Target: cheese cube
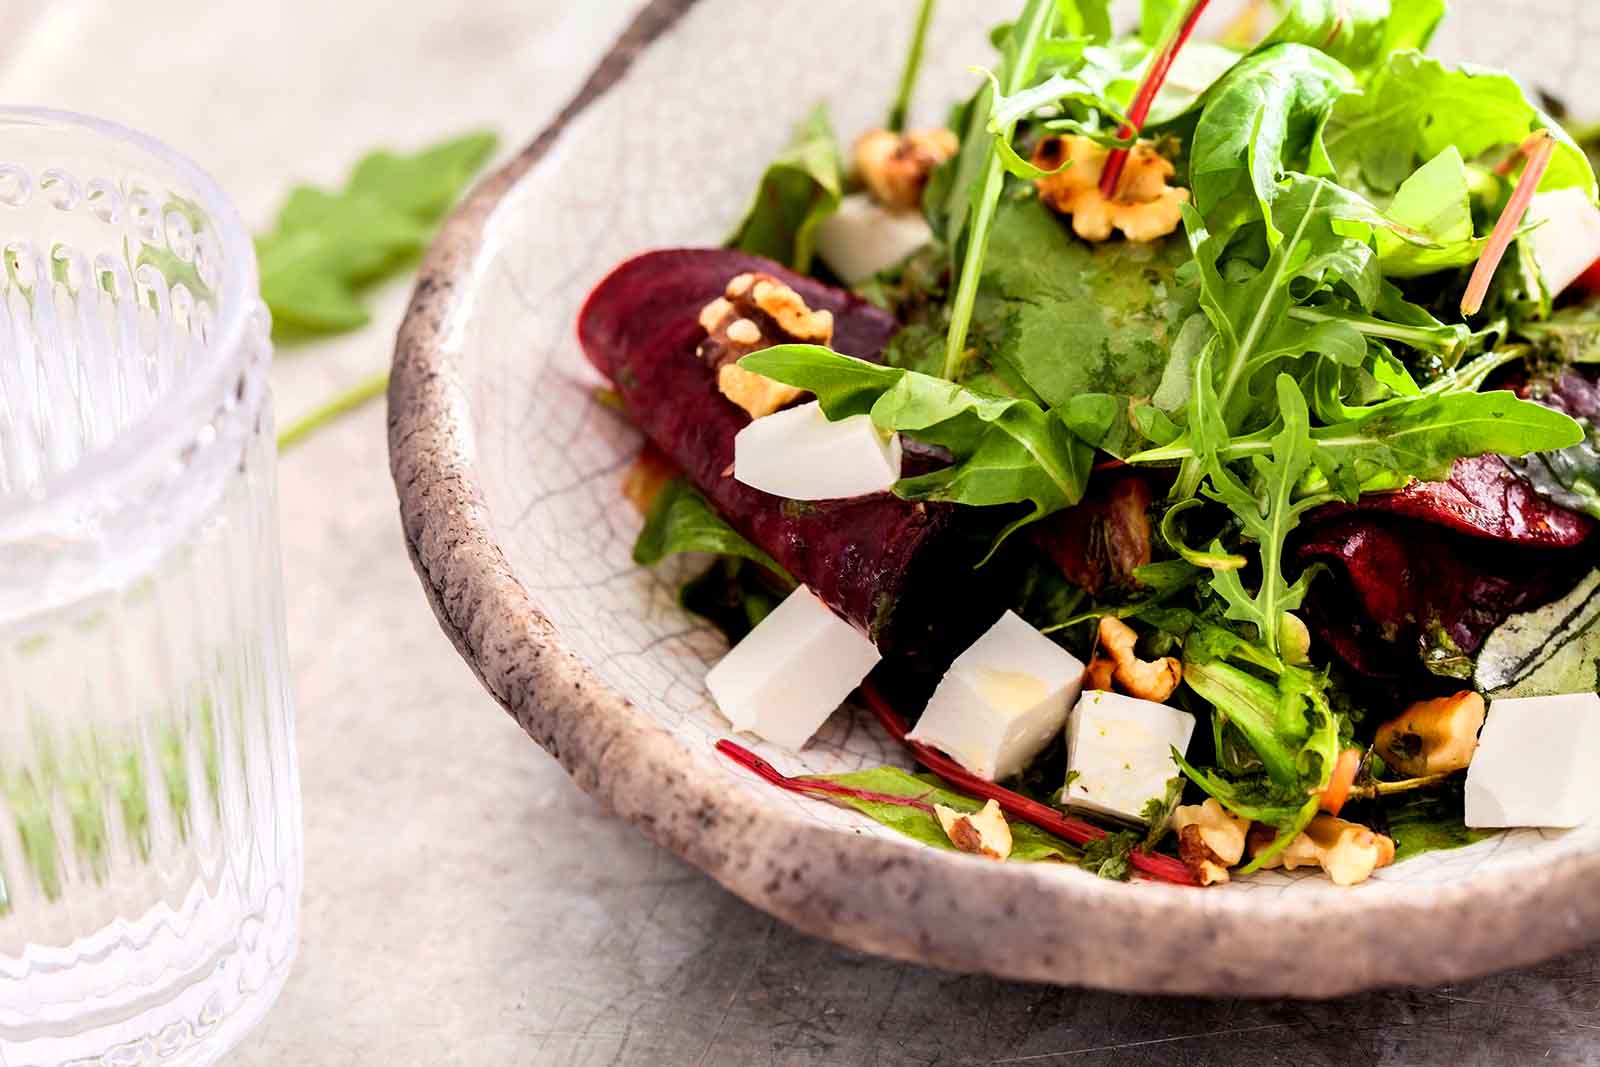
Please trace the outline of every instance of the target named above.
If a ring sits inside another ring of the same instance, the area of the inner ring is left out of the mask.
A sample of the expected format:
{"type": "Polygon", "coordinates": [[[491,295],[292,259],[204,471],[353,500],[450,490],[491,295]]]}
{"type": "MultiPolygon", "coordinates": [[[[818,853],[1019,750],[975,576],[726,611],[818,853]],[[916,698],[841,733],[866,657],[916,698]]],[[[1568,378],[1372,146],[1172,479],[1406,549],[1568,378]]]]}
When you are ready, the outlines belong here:
{"type": "Polygon", "coordinates": [[[1067,721],[1069,782],[1064,801],[1071,808],[1134,823],[1144,823],[1143,809],[1150,800],[1165,796],[1167,782],[1181,772],[1170,756],[1173,748],[1185,753],[1195,725],[1195,718],[1187,712],[1162,704],[1097,689],[1083,694],[1067,721]]]}
{"type": "Polygon", "coordinates": [[[1493,699],[1465,782],[1465,824],[1475,828],[1526,827],[1574,827],[1600,813],[1600,779],[1595,778],[1595,768],[1600,765],[1600,694],[1585,693],[1568,695],[1493,699]]]}
{"type": "Polygon", "coordinates": [[[833,612],[805,586],[800,586],[766,617],[707,674],[704,682],[723,714],[736,730],[750,732],[788,749],[798,751],[881,659],[871,640],[833,612]]]}
{"type": "Polygon", "coordinates": [[[932,231],[919,211],[890,211],[866,193],[858,193],[843,197],[836,211],[821,222],[817,230],[817,253],[846,284],[853,285],[897,264],[932,241],[932,231]]]}
{"type": "Polygon", "coordinates": [[[852,497],[889,490],[900,478],[901,446],[898,435],[881,433],[865,413],[830,422],[816,401],[755,419],[735,436],[734,477],[740,482],[773,495],[798,500],[820,500],[852,497]]]}
{"type": "Polygon", "coordinates": [[[1085,669],[1081,661],[1009,610],[953,663],[940,682],[910,737],[940,749],[974,774],[993,782],[1020,772],[1061,730],[1072,702],[1079,694],[1085,669]]]}
{"type": "Polygon", "coordinates": [[[1541,223],[1531,234],[1534,256],[1551,296],[1560,294],[1600,257],[1600,212],[1582,188],[1570,187],[1533,196],[1525,218],[1525,224],[1541,223]]]}

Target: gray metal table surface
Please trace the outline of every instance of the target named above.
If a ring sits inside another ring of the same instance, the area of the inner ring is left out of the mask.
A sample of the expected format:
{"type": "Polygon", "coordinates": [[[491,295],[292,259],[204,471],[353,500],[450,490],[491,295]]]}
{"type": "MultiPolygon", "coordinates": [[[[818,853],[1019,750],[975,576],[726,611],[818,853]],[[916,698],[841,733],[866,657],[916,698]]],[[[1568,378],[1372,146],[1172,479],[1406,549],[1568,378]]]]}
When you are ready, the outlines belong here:
{"type": "MultiPolygon", "coordinates": [[[[1191,1000],[1114,995],[958,976],[855,954],[795,933],[745,904],[600,809],[490,701],[436,626],[403,550],[386,460],[383,410],[374,404],[285,456],[280,473],[290,632],[305,802],[307,872],[301,957],[275,1012],[232,1058],[234,1064],[535,1065],[777,1065],[1090,1064],[1600,1063],[1600,951],[1582,951],[1535,968],[1432,990],[1383,992],[1320,1003],[1191,1000]]],[[[49,6],[0,8],[0,98],[94,111],[149,130],[200,159],[236,197],[249,222],[262,226],[292,179],[332,181],[370,144],[416,145],[469,127],[493,126],[512,151],[550,120],[633,14],[629,0],[476,0],[471,6],[286,0],[267,5],[169,0],[134,7],[111,0],[57,0],[49,6]]],[[[334,342],[280,351],[275,380],[281,422],[386,361],[406,293],[401,285],[381,293],[371,326],[334,342]]]]}

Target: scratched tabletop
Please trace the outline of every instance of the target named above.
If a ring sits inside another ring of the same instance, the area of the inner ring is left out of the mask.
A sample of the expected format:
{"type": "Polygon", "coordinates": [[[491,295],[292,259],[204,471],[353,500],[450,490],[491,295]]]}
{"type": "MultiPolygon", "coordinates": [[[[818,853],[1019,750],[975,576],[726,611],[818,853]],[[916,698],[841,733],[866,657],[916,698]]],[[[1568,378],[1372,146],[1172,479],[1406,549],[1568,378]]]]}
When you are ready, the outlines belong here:
{"type": "MultiPolygon", "coordinates": [[[[599,808],[490,701],[437,628],[404,552],[386,460],[384,411],[372,404],[284,457],[280,477],[289,623],[305,802],[307,873],[300,959],[275,1011],[230,1061],[242,1065],[728,1065],[1137,1064],[1600,1063],[1600,951],[1579,952],[1539,967],[1432,990],[1388,992],[1319,1003],[1129,997],[962,977],[859,955],[795,933],[734,897],[599,808]]],[[[199,160],[229,190],[252,226],[263,227],[292,180],[332,182],[369,146],[414,147],[480,125],[498,130],[509,153],[549,124],[635,14],[633,0],[474,0],[459,5],[388,0],[163,0],[135,5],[122,0],[0,0],[0,100],[90,111],[148,130],[199,160]]],[[[386,364],[407,291],[400,283],[382,292],[370,327],[332,342],[280,350],[274,374],[280,423],[386,364]]]]}

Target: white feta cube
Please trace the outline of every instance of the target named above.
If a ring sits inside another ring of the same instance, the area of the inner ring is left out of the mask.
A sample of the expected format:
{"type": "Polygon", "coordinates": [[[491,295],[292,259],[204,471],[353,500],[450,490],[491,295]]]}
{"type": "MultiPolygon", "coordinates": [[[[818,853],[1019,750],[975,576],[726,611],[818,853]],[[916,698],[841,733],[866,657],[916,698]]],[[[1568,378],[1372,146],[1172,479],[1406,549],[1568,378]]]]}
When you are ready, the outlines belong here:
{"type": "Polygon", "coordinates": [[[1525,217],[1525,224],[1540,223],[1531,236],[1535,258],[1551,296],[1560,294],[1600,257],[1600,212],[1582,188],[1570,187],[1547,193],[1539,193],[1533,197],[1525,217]]]}
{"type": "Polygon", "coordinates": [[[1009,610],[981,637],[955,660],[941,681],[909,737],[940,749],[974,774],[993,782],[1020,772],[1062,729],[1068,710],[1080,691],[1085,669],[1081,661],[1009,610]]]}
{"type": "Polygon", "coordinates": [[[1600,765],[1600,694],[1584,693],[1567,695],[1493,699],[1465,782],[1465,824],[1475,828],[1528,827],[1574,827],[1600,813],[1600,779],[1595,778],[1595,768],[1600,765]]]}
{"type": "Polygon", "coordinates": [[[852,497],[890,490],[900,476],[901,445],[897,434],[882,434],[865,413],[830,422],[816,401],[754,419],[735,436],[734,477],[740,482],[773,495],[798,500],[820,500],[852,497]]]}
{"type": "Polygon", "coordinates": [[[1073,709],[1067,725],[1069,781],[1064,798],[1068,807],[1134,823],[1144,823],[1143,809],[1150,800],[1164,797],[1168,781],[1181,772],[1170,755],[1173,749],[1185,754],[1195,725],[1194,717],[1181,709],[1112,692],[1095,690],[1084,693],[1073,709]]]}
{"type": "Polygon", "coordinates": [[[707,673],[705,683],[722,713],[738,731],[749,732],[788,749],[798,751],[880,660],[879,652],[866,636],[833,612],[805,586],[798,587],[707,673]]]}
{"type": "Polygon", "coordinates": [[[892,211],[880,204],[866,192],[843,197],[837,210],[822,221],[817,230],[817,253],[846,284],[853,285],[897,264],[932,241],[932,232],[919,210],[892,211]]]}

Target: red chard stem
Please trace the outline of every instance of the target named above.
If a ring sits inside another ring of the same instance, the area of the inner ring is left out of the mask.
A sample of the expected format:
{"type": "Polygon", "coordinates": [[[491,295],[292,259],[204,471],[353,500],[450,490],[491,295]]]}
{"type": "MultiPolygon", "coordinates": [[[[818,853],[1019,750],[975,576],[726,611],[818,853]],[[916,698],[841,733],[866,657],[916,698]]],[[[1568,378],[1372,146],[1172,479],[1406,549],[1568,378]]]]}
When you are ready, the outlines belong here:
{"type": "Polygon", "coordinates": [[[1471,276],[1459,307],[1464,319],[1476,315],[1481,309],[1491,281],[1521,222],[1551,160],[1556,142],[1548,129],[1537,131],[1524,142],[1518,153],[1526,156],[1527,163],[1506,207],[1497,221],[1471,276]]]}
{"type": "Polygon", "coordinates": [[[933,815],[933,806],[924,800],[858,789],[823,779],[785,775],[759,756],[733,741],[723,738],[716,743],[716,749],[724,755],[750,770],[768,782],[786,790],[816,797],[820,795],[913,808],[933,815]]]}
{"type": "MultiPolygon", "coordinates": [[[[1156,97],[1168,76],[1178,53],[1190,38],[1210,0],[1191,0],[1187,11],[1176,29],[1158,52],[1137,92],[1125,122],[1118,132],[1119,139],[1126,140],[1137,136],[1141,131],[1156,97]]],[[[1113,148],[1107,157],[1100,183],[1101,194],[1106,199],[1114,199],[1118,191],[1122,174],[1129,154],[1129,148],[1113,148]]]]}
{"type": "MultiPolygon", "coordinates": [[[[907,724],[871,682],[862,684],[861,692],[869,708],[890,735],[907,746],[920,764],[962,791],[986,800],[993,798],[1007,814],[1080,846],[1106,836],[1107,831],[1084,821],[1067,816],[1055,809],[974,775],[951,758],[923,743],[909,740],[907,724]]],[[[1130,864],[1142,874],[1155,879],[1183,885],[1196,885],[1194,877],[1185,865],[1176,858],[1137,849],[1129,854],[1130,864]]]]}

